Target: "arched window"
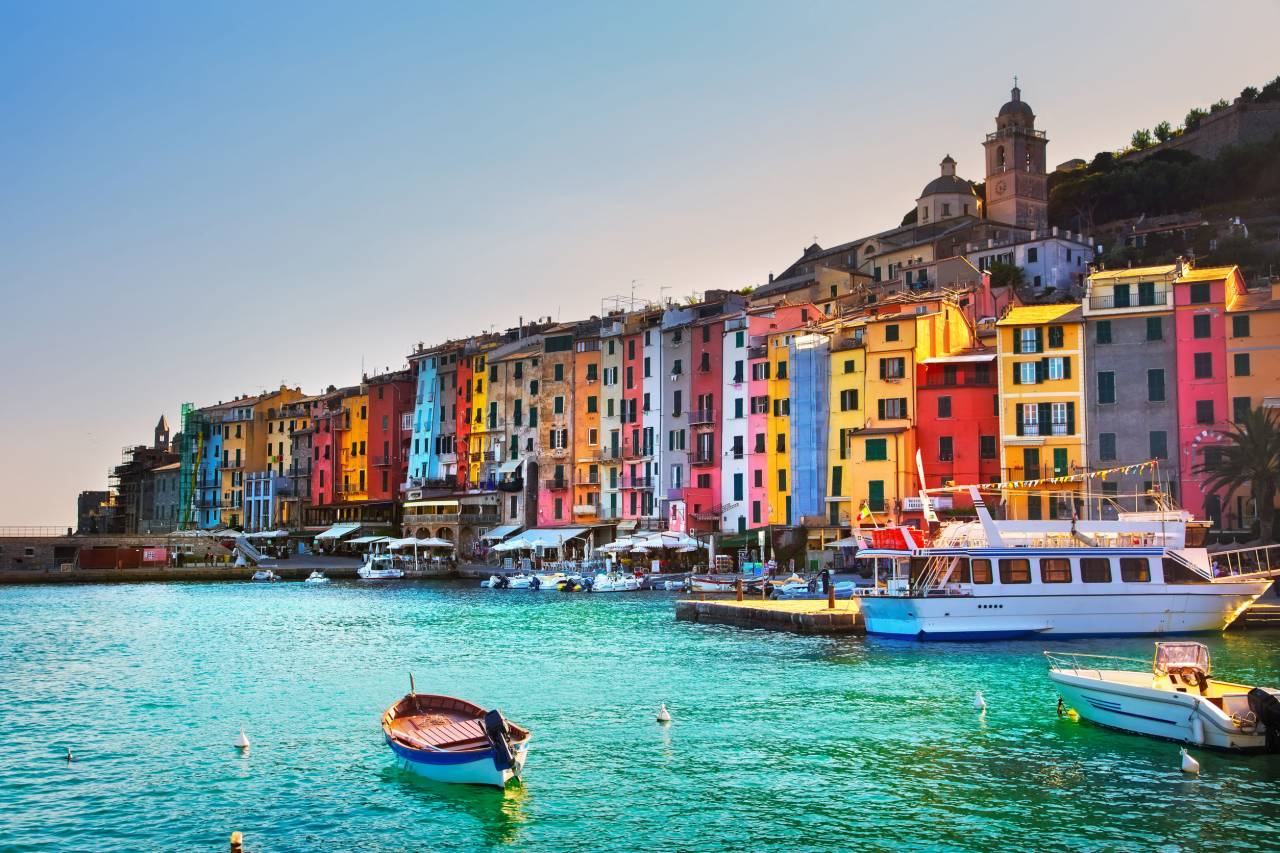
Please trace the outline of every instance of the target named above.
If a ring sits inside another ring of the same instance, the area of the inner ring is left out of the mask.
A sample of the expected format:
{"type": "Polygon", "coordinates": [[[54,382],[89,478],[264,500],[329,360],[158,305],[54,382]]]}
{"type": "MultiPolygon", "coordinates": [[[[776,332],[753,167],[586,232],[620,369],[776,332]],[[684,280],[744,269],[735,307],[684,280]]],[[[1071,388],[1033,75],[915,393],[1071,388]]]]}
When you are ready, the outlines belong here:
{"type": "Polygon", "coordinates": [[[1004,146],[998,146],[996,162],[997,168],[1004,169],[1006,164],[1006,156],[1004,146]]]}
{"type": "Polygon", "coordinates": [[[1031,150],[1028,148],[1025,153],[1024,159],[1025,171],[1030,172],[1032,171],[1032,157],[1031,150]]]}

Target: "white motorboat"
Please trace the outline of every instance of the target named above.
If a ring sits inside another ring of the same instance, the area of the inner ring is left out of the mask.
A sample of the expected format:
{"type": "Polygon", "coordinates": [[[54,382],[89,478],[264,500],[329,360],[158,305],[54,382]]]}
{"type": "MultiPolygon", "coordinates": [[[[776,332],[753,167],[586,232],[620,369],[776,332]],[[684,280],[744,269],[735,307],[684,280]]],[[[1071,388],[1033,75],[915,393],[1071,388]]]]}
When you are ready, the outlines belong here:
{"type": "Polygon", "coordinates": [[[1277,555],[1253,555],[1249,571],[1219,575],[1203,545],[1208,526],[1181,511],[1121,513],[1116,520],[993,521],[975,487],[970,489],[979,521],[944,524],[929,543],[919,530],[897,527],[869,530],[873,547],[859,549],[859,559],[876,561],[883,585],[861,598],[867,633],[925,640],[977,640],[1043,636],[1058,638],[1098,636],[1184,634],[1221,631],[1271,586],[1276,569],[1252,570],[1263,564],[1278,563],[1277,555]]]}
{"type": "Polygon", "coordinates": [[[305,580],[304,582],[310,584],[326,584],[330,582],[330,579],[318,570],[314,570],[305,580]]]}
{"type": "Polygon", "coordinates": [[[250,580],[260,582],[270,582],[282,579],[270,569],[259,569],[253,573],[250,580]]]}
{"type": "Polygon", "coordinates": [[[641,583],[640,579],[632,575],[615,572],[608,572],[595,575],[590,586],[590,592],[613,592],[638,590],[641,583]]]}
{"type": "Polygon", "coordinates": [[[1280,690],[1249,686],[1211,678],[1209,649],[1196,642],[1158,642],[1153,662],[1109,656],[1044,652],[1050,663],[1049,676],[1059,689],[1064,704],[1085,720],[1116,729],[1211,748],[1241,751],[1280,751],[1280,690]]]}

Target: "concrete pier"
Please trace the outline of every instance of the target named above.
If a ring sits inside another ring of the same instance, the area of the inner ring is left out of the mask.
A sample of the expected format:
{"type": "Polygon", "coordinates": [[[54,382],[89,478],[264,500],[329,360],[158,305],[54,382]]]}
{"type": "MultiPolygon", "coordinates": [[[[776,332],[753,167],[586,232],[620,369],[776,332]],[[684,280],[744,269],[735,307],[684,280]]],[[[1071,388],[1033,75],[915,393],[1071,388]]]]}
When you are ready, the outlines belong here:
{"type": "Polygon", "coordinates": [[[831,610],[826,600],[749,600],[715,599],[711,600],[683,600],[676,603],[676,616],[678,620],[789,632],[808,635],[843,635],[864,633],[865,629],[858,600],[839,600],[831,610]]]}

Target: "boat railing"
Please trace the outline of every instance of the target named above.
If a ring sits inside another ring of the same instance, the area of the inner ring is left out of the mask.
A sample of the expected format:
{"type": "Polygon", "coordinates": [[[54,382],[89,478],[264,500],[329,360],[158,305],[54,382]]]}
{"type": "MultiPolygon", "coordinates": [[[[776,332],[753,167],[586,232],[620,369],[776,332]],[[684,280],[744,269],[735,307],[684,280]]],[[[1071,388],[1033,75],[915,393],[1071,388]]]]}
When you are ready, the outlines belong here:
{"type": "Polygon", "coordinates": [[[1071,652],[1053,652],[1045,650],[1043,653],[1053,668],[1065,671],[1069,670],[1076,675],[1085,676],[1092,674],[1100,680],[1104,670],[1132,670],[1132,664],[1139,664],[1139,671],[1149,671],[1152,663],[1148,660],[1124,657],[1071,652]]]}
{"type": "Polygon", "coordinates": [[[1216,552],[1210,555],[1214,579],[1235,578],[1245,576],[1273,576],[1280,575],[1280,545],[1270,545],[1216,552]]]}

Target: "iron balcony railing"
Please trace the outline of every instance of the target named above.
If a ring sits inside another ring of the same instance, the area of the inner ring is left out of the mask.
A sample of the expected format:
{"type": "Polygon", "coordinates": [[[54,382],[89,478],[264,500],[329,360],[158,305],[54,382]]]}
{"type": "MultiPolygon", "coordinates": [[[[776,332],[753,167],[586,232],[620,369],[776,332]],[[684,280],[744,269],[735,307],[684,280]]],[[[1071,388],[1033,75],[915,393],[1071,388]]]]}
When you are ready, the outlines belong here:
{"type": "Polygon", "coordinates": [[[715,419],[715,409],[698,409],[690,411],[690,421],[691,425],[704,425],[714,423],[715,419]]]}
{"type": "Polygon", "coordinates": [[[696,467],[710,466],[715,464],[719,461],[717,455],[713,453],[695,453],[691,460],[691,464],[696,467]]]}
{"type": "Polygon", "coordinates": [[[1159,287],[1151,291],[1145,292],[1140,290],[1136,293],[1119,293],[1113,292],[1108,294],[1089,296],[1089,307],[1095,310],[1140,307],[1167,307],[1172,305],[1172,288],[1166,287],[1159,287]]]}
{"type": "Polygon", "coordinates": [[[567,489],[570,481],[566,478],[553,478],[544,481],[544,489],[551,491],[559,491],[567,489]]]}
{"type": "Polygon", "coordinates": [[[638,476],[636,477],[627,477],[621,478],[621,489],[647,489],[652,488],[654,482],[652,476],[638,476]]]}

